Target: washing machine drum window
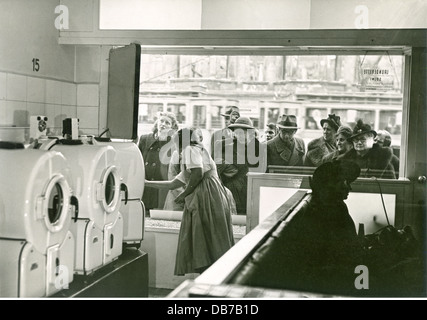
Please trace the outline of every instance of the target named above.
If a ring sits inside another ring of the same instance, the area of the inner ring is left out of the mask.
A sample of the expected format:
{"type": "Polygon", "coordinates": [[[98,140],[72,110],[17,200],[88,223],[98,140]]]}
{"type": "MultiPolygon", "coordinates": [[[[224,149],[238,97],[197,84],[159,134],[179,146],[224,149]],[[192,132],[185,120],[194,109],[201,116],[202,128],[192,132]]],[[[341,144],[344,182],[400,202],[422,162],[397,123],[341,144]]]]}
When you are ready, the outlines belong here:
{"type": "Polygon", "coordinates": [[[111,206],[113,204],[115,193],[115,180],[114,175],[110,173],[107,178],[106,184],[105,187],[105,197],[107,206],[111,206]]]}
{"type": "Polygon", "coordinates": [[[38,199],[36,207],[37,215],[40,218],[44,218],[46,226],[51,232],[56,232],[62,229],[66,221],[69,217],[68,211],[69,211],[69,199],[71,196],[69,184],[62,175],[55,175],[49,182],[44,192],[38,199]]]}
{"type": "Polygon", "coordinates": [[[50,224],[54,224],[57,223],[61,216],[62,211],[64,206],[64,197],[63,192],[61,187],[57,182],[52,190],[52,191],[48,201],[48,219],[50,224]]]}
{"type": "Polygon", "coordinates": [[[99,193],[98,200],[101,201],[103,209],[108,213],[114,212],[120,204],[120,191],[121,185],[119,173],[117,167],[113,165],[113,166],[108,167],[105,171],[102,176],[102,181],[100,184],[100,190],[97,192],[99,193]]]}

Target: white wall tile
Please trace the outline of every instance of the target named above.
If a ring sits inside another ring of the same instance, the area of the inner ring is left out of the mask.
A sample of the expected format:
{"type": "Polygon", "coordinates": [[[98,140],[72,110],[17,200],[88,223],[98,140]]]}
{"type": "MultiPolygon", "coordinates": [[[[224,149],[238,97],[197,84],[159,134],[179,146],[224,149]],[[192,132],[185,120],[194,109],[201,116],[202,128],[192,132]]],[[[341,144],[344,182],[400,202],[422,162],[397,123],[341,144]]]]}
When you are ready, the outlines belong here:
{"type": "Polygon", "coordinates": [[[6,119],[7,113],[7,101],[5,100],[0,100],[0,125],[7,125],[12,123],[7,123],[6,119]]]}
{"type": "Polygon", "coordinates": [[[62,108],[62,115],[63,113],[66,117],[67,118],[77,118],[77,107],[75,106],[67,106],[63,105],[62,108]]]}
{"type": "Polygon", "coordinates": [[[80,134],[92,135],[97,136],[98,136],[99,132],[98,129],[90,129],[84,128],[79,130],[80,134]]]}
{"type": "Polygon", "coordinates": [[[27,109],[29,116],[38,115],[45,116],[45,107],[44,103],[39,103],[27,102],[27,109]]]}
{"type": "Polygon", "coordinates": [[[79,121],[79,126],[82,130],[87,129],[98,129],[98,115],[99,109],[96,107],[77,107],[77,117],[79,118],[80,122],[79,121]]]}
{"type": "Polygon", "coordinates": [[[27,95],[27,77],[19,75],[9,74],[7,74],[7,91],[6,96],[7,100],[22,101],[26,101],[27,95]]]}
{"type": "Polygon", "coordinates": [[[45,107],[45,115],[50,119],[54,119],[55,115],[55,105],[49,104],[48,103],[45,107]]]}
{"type": "Polygon", "coordinates": [[[26,102],[22,101],[7,101],[6,110],[6,122],[7,124],[11,124],[20,127],[25,127],[29,125],[28,120],[28,113],[27,109],[26,102]]]}
{"type": "Polygon", "coordinates": [[[29,77],[27,79],[27,97],[26,101],[29,102],[45,103],[46,89],[46,81],[45,79],[29,77]]]}
{"type": "Polygon", "coordinates": [[[62,102],[61,100],[62,105],[71,105],[75,106],[77,103],[77,88],[76,84],[63,82],[61,85],[62,87],[62,102]]]}
{"type": "Polygon", "coordinates": [[[6,99],[7,87],[7,80],[6,82],[7,77],[6,73],[1,73],[0,71],[0,100],[6,99]]]}
{"type": "Polygon", "coordinates": [[[48,118],[49,124],[50,122],[51,129],[55,129],[59,134],[62,130],[62,120],[66,118],[64,114],[62,112],[62,107],[61,105],[47,104],[45,108],[45,114],[48,118]]]}
{"type": "Polygon", "coordinates": [[[79,84],[81,85],[77,85],[77,105],[80,106],[99,106],[99,87],[98,85],[86,84],[79,84]]]}
{"type": "Polygon", "coordinates": [[[75,79],[77,83],[98,83],[100,80],[101,53],[101,46],[76,46],[76,62],[75,79]]]}
{"type": "Polygon", "coordinates": [[[53,104],[61,104],[62,100],[61,86],[61,82],[52,80],[46,80],[46,103],[53,104]]]}

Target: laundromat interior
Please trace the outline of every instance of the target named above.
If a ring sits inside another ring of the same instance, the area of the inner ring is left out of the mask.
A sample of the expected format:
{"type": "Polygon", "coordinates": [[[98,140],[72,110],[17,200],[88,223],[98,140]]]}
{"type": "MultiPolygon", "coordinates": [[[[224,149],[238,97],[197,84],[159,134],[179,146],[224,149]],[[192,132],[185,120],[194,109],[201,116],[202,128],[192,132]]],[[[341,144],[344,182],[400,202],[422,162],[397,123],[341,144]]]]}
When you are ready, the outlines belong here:
{"type": "MultiPolygon", "coordinates": [[[[366,233],[373,233],[390,222],[384,218],[384,198],[392,226],[399,229],[410,226],[424,253],[426,240],[426,90],[427,1],[419,0],[345,0],[179,0],[0,0],[0,298],[45,299],[80,298],[134,298],[141,299],[206,297],[227,298],[323,298],[322,293],[264,287],[245,282],[255,254],[309,192],[308,178],[314,171],[271,170],[267,173],[248,173],[247,214],[232,216],[235,245],[202,274],[173,275],[182,212],[159,209],[147,215],[142,198],[145,180],[145,162],[138,147],[138,137],[151,131],[157,111],[179,112],[178,127],[201,126],[205,138],[225,125],[220,115],[232,103],[239,103],[242,116],[250,117],[260,131],[277,115],[295,110],[304,140],[316,137],[321,130],[308,128],[308,116],[340,112],[351,118],[364,113],[379,130],[387,118],[392,122],[394,147],[400,158],[398,177],[394,180],[357,178],[347,204],[357,225],[364,222],[366,233]],[[390,71],[393,93],[384,93],[384,87],[370,92],[344,82],[356,78],[356,69],[375,60],[377,69],[390,71]],[[311,67],[302,71],[303,64],[311,67]]],[[[415,291],[393,291],[392,296],[426,297],[426,273],[423,259],[415,291]]]]}

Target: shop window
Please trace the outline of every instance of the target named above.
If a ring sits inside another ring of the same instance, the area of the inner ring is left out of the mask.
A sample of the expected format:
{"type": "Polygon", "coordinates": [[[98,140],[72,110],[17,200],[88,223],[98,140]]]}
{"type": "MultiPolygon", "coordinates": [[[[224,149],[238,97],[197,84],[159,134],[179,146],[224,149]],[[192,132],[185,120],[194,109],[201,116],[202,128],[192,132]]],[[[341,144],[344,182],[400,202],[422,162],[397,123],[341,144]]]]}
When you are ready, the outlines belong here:
{"type": "Polygon", "coordinates": [[[297,56],[270,56],[254,55],[248,56],[233,54],[229,56],[201,55],[143,54],[146,63],[141,71],[140,102],[148,98],[150,103],[140,104],[140,120],[145,123],[153,122],[153,115],[167,105],[171,111],[179,114],[179,121],[182,126],[195,126],[212,131],[223,126],[224,118],[220,115],[224,107],[212,103],[214,99],[235,101],[238,106],[252,106],[249,108],[241,107],[240,115],[252,118],[257,129],[262,131],[267,123],[276,122],[281,114],[295,114],[299,128],[296,135],[302,138],[307,146],[310,141],[322,136],[321,119],[327,118],[329,113],[340,116],[342,124],[349,126],[353,129],[359,119],[375,130],[388,130],[392,136],[394,152],[399,154],[404,126],[403,120],[404,56],[394,51],[392,56],[385,52],[380,54],[367,52],[363,55],[340,55],[338,47],[336,55],[317,55],[313,53],[297,56]],[[192,115],[189,119],[184,115],[192,115]]]}

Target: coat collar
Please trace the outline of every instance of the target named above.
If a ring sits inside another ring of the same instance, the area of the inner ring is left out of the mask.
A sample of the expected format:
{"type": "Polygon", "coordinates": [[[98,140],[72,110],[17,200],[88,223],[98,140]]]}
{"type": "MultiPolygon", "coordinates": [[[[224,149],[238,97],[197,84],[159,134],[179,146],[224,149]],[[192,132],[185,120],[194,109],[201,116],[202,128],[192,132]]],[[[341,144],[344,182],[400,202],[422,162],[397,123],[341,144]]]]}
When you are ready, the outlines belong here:
{"type": "Polygon", "coordinates": [[[146,142],[147,150],[153,146],[156,142],[159,142],[160,144],[160,146],[162,146],[166,144],[170,141],[170,136],[167,141],[161,141],[153,134],[155,133],[151,133],[147,135],[146,142]]]}
{"type": "Polygon", "coordinates": [[[298,143],[297,139],[294,138],[293,145],[290,149],[279,136],[278,134],[277,136],[273,138],[272,142],[273,142],[277,151],[277,153],[287,164],[288,165],[292,165],[290,166],[297,164],[301,159],[301,155],[305,153],[304,152],[303,147],[298,143]]]}
{"type": "Polygon", "coordinates": [[[354,148],[348,151],[343,157],[345,159],[358,159],[356,158],[370,160],[373,168],[381,169],[386,167],[390,162],[393,154],[391,148],[385,147],[381,147],[375,144],[374,144],[372,149],[368,153],[361,157],[358,157],[356,150],[354,148]]]}
{"type": "MultiPolygon", "coordinates": [[[[280,153],[289,148],[285,143],[280,137],[279,135],[276,135],[272,140],[278,153],[280,153]]],[[[300,145],[297,143],[295,137],[293,140],[293,144],[296,150],[302,152],[304,152],[304,150],[302,150],[300,145]]]]}

